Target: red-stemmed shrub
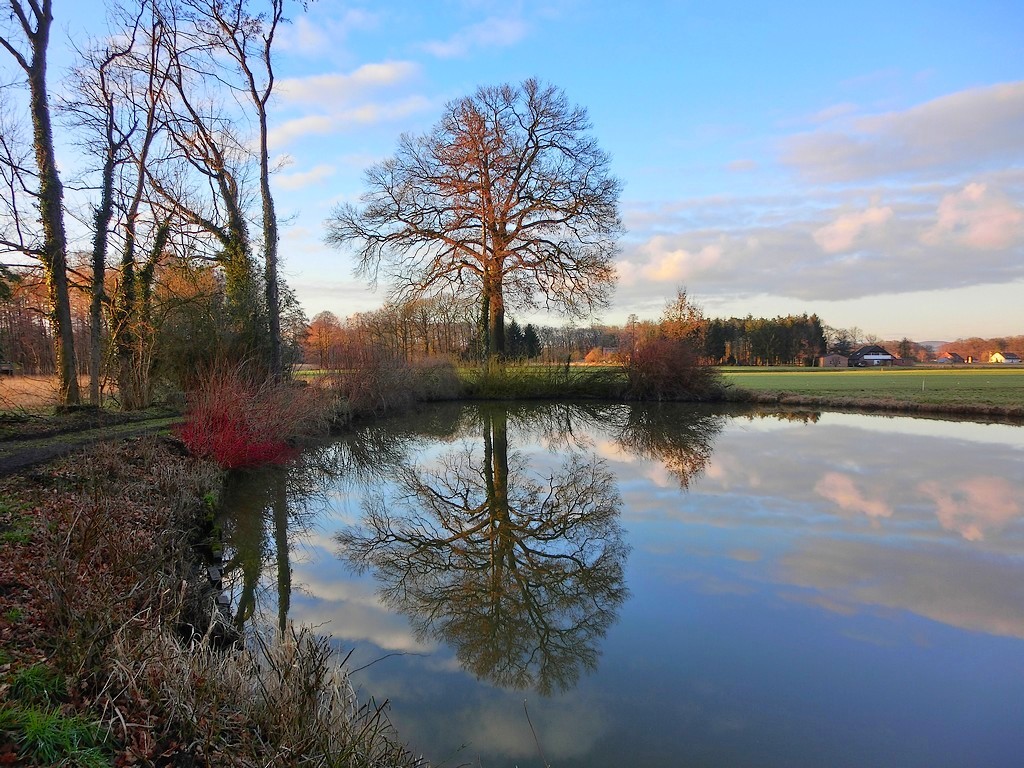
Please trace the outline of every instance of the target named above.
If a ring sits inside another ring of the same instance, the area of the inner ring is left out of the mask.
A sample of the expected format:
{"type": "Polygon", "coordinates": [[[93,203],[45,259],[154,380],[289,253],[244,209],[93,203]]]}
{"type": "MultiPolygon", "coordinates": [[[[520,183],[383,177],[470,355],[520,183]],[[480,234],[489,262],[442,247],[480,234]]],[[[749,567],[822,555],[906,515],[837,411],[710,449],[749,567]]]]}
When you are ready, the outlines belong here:
{"type": "Polygon", "coordinates": [[[295,455],[293,443],[296,438],[313,434],[323,427],[325,415],[322,393],[313,388],[278,382],[247,373],[242,367],[222,365],[214,368],[209,374],[201,378],[195,389],[189,394],[185,422],[178,430],[178,435],[193,455],[209,458],[226,470],[285,463],[295,455]]]}

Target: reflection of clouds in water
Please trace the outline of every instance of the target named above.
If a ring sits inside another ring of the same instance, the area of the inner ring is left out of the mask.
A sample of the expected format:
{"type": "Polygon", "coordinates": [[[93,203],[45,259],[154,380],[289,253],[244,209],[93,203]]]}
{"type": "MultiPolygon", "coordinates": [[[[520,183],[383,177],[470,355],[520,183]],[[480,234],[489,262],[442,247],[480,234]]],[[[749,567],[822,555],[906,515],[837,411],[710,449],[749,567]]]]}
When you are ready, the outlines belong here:
{"type": "Polygon", "coordinates": [[[643,473],[644,477],[656,485],[661,488],[678,488],[679,482],[669,471],[665,465],[659,462],[649,462],[643,473]]]}
{"type": "Polygon", "coordinates": [[[896,439],[897,444],[910,437],[938,438],[943,441],[963,441],[991,446],[1006,446],[1022,450],[1021,427],[1010,425],[902,417],[896,418],[889,416],[824,412],[818,423],[826,431],[838,428],[849,428],[864,434],[874,434],[882,443],[896,439]]]}
{"type": "Polygon", "coordinates": [[[296,625],[316,627],[318,631],[329,633],[336,638],[350,643],[369,642],[388,651],[415,652],[430,652],[437,648],[435,644],[417,642],[406,622],[388,614],[356,604],[319,601],[314,604],[303,601],[295,601],[288,616],[296,625]]]}
{"type": "Polygon", "coordinates": [[[919,491],[935,501],[937,518],[944,529],[956,532],[969,541],[982,541],[987,534],[997,532],[1022,515],[1021,503],[1015,498],[1019,493],[1006,478],[980,476],[954,483],[933,481],[925,481],[918,485],[919,491]]]}
{"type": "Polygon", "coordinates": [[[818,607],[830,612],[845,616],[852,616],[857,614],[857,609],[849,604],[839,602],[819,594],[810,594],[802,592],[798,593],[782,592],[779,597],[790,602],[818,607]]]}
{"type": "Polygon", "coordinates": [[[875,542],[815,538],[781,560],[783,581],[799,586],[821,590],[830,601],[902,609],[936,621],[964,629],[1024,638],[1024,585],[1016,559],[979,558],[967,549],[919,545],[912,549],[883,546],[875,542]]]}
{"type": "Polygon", "coordinates": [[[294,600],[289,617],[297,624],[322,627],[337,638],[352,642],[368,641],[383,649],[390,651],[425,652],[435,649],[437,644],[417,641],[406,619],[390,612],[382,606],[373,583],[337,579],[321,578],[305,569],[296,569],[296,581],[301,583],[306,599],[294,600]]]}
{"type": "Polygon", "coordinates": [[[753,525],[798,526],[806,532],[822,533],[851,527],[861,515],[871,520],[878,535],[931,539],[938,536],[984,542],[992,549],[1015,551],[1014,538],[993,534],[1019,529],[1024,520],[1022,502],[1015,498],[1009,479],[1019,474],[1024,432],[1020,427],[934,422],[825,414],[819,424],[766,432],[751,431],[731,422],[718,439],[709,469],[695,482],[687,505],[664,505],[663,512],[682,521],[735,527],[753,525]],[[994,443],[978,445],[983,435],[992,435],[994,443]],[[960,429],[970,440],[953,439],[960,429]],[[890,433],[901,426],[907,427],[907,434],[890,433]]]}
{"type": "Polygon", "coordinates": [[[598,457],[606,460],[611,464],[633,464],[640,460],[637,456],[623,447],[620,443],[609,439],[603,438],[594,440],[593,451],[598,457]]]}
{"type": "MultiPolygon", "coordinates": [[[[545,757],[550,762],[578,759],[591,753],[606,727],[606,717],[600,705],[573,696],[553,699],[535,698],[528,702],[530,719],[533,723],[545,757]]],[[[485,754],[497,754],[505,758],[540,763],[537,744],[531,731],[522,704],[517,704],[518,717],[510,716],[512,700],[509,696],[489,701],[478,707],[462,710],[459,714],[459,732],[473,735],[468,751],[471,755],[480,751],[473,747],[483,747],[485,754]]]]}
{"type": "Polygon", "coordinates": [[[882,500],[867,498],[857,487],[853,479],[848,475],[836,472],[827,472],[815,486],[815,491],[825,499],[831,501],[844,511],[861,513],[872,519],[892,517],[893,512],[892,508],[882,500]]]}

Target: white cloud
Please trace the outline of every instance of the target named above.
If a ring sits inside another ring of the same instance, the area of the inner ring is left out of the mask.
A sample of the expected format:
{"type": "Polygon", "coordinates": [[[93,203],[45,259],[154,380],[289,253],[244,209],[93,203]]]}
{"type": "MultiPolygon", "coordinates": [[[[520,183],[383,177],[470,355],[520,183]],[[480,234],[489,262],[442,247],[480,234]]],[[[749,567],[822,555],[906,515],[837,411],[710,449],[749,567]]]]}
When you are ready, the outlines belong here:
{"type": "Polygon", "coordinates": [[[338,19],[317,13],[318,10],[333,11],[329,8],[318,9],[315,5],[305,13],[296,14],[291,23],[283,26],[278,30],[279,39],[275,43],[281,51],[294,55],[320,59],[324,56],[337,52],[341,43],[345,41],[351,32],[371,29],[379,25],[382,16],[359,9],[348,9],[338,19]]]}
{"type": "Polygon", "coordinates": [[[849,102],[844,102],[829,106],[808,117],[807,120],[813,123],[824,123],[829,122],[857,112],[857,105],[849,102]]]}
{"type": "Polygon", "coordinates": [[[759,167],[757,162],[751,159],[738,159],[727,164],[727,169],[734,172],[747,172],[756,170],[759,167]]]}
{"type": "Polygon", "coordinates": [[[947,95],[902,111],[851,118],[843,130],[809,132],[792,137],[787,144],[784,159],[809,178],[821,181],[846,181],[870,178],[883,178],[902,173],[944,176],[984,166],[1003,167],[1024,159],[1024,81],[975,88],[947,95]]]}
{"type": "Polygon", "coordinates": [[[869,605],[905,610],[951,626],[1003,636],[1024,638],[1024,617],[1019,609],[1024,594],[1017,571],[1008,559],[973,556],[969,551],[934,547],[918,547],[913,550],[870,542],[833,539],[809,543],[784,558],[781,569],[784,580],[798,586],[819,589],[827,597],[848,605],[869,605]]]}
{"type": "Polygon", "coordinates": [[[334,132],[337,126],[337,121],[330,115],[310,115],[303,117],[289,120],[271,129],[268,134],[268,142],[271,147],[276,148],[287,145],[301,137],[312,135],[322,135],[334,132]]]}
{"type": "Polygon", "coordinates": [[[837,253],[849,250],[858,242],[866,231],[879,228],[890,220],[894,214],[892,208],[887,206],[883,207],[871,206],[863,211],[843,214],[832,222],[814,231],[814,239],[826,253],[837,253]]]}
{"type": "Polygon", "coordinates": [[[367,92],[411,82],[419,76],[420,68],[418,64],[408,61],[390,61],[363,65],[350,73],[335,72],[281,80],[275,90],[283,104],[328,105],[348,103],[367,92]]]}
{"type": "Polygon", "coordinates": [[[1000,530],[1024,515],[1024,510],[1017,498],[1017,492],[1007,479],[1000,477],[987,477],[981,476],[954,483],[927,481],[918,484],[918,490],[936,503],[936,516],[944,529],[958,533],[967,541],[982,541],[986,535],[1000,530]]]}
{"type": "Polygon", "coordinates": [[[827,472],[815,486],[814,491],[825,499],[834,503],[843,511],[860,513],[874,520],[881,518],[890,518],[893,513],[891,506],[879,499],[871,499],[864,495],[857,487],[850,475],[834,471],[827,472]]]}
{"type": "Polygon", "coordinates": [[[690,280],[714,267],[722,259],[722,246],[718,244],[710,244],[695,250],[675,247],[671,238],[656,236],[646,243],[644,249],[647,253],[646,263],[639,271],[642,276],[654,282],[674,284],[690,280]]]}
{"type": "Polygon", "coordinates": [[[492,17],[481,22],[459,30],[446,40],[429,41],[422,46],[429,53],[440,58],[455,58],[465,56],[476,49],[484,48],[507,47],[515,44],[524,38],[527,31],[527,25],[521,19],[492,17]]]}
{"type": "Polygon", "coordinates": [[[977,250],[1002,250],[1024,242],[1024,207],[1018,205],[1004,194],[991,190],[986,184],[974,182],[966,185],[961,191],[944,196],[938,207],[936,224],[922,235],[922,240],[929,245],[953,244],[977,250]]]}
{"type": "Polygon", "coordinates": [[[820,188],[802,198],[796,195],[733,197],[716,196],[648,206],[632,203],[623,216],[628,230],[617,264],[619,279],[617,305],[642,315],[644,297],[668,295],[667,288],[683,282],[698,296],[727,295],[736,299],[768,295],[800,300],[804,311],[819,311],[805,302],[847,300],[900,293],[1008,283],[1024,278],[1024,170],[1011,169],[979,176],[969,184],[937,182],[883,186],[820,188]]]}
{"type": "Polygon", "coordinates": [[[338,110],[329,114],[311,115],[286,121],[270,131],[268,139],[271,146],[275,148],[286,145],[303,137],[313,135],[326,135],[340,132],[354,126],[364,126],[399,120],[432,107],[433,103],[426,97],[416,95],[390,102],[366,103],[346,109],[338,110]]]}
{"type": "Polygon", "coordinates": [[[307,171],[279,175],[275,180],[277,187],[288,190],[295,190],[318,184],[333,175],[336,169],[333,165],[319,164],[307,171]]]}

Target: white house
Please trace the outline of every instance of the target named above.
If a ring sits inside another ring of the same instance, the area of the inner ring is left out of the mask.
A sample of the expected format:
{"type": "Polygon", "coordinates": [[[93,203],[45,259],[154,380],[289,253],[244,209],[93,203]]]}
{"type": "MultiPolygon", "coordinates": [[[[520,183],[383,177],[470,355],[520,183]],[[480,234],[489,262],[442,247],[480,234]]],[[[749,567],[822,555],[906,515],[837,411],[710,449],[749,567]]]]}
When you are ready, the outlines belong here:
{"type": "Polygon", "coordinates": [[[989,363],[1020,364],[1022,361],[1020,356],[1015,353],[1009,352],[995,352],[990,357],[989,363]]]}

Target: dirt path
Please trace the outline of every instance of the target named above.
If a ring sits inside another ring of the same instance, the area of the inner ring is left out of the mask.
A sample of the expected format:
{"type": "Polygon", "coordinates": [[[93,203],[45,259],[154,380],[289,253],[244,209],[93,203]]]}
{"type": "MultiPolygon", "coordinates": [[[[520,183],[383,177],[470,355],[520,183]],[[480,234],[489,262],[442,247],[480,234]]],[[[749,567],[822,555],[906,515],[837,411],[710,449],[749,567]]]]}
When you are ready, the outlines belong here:
{"type": "Polygon", "coordinates": [[[148,414],[140,417],[121,417],[108,424],[109,417],[72,420],[57,419],[51,422],[36,426],[37,430],[16,430],[0,439],[0,477],[40,464],[48,462],[88,445],[106,440],[115,440],[163,431],[180,421],[181,416],[164,414],[156,415],[148,414]]]}

